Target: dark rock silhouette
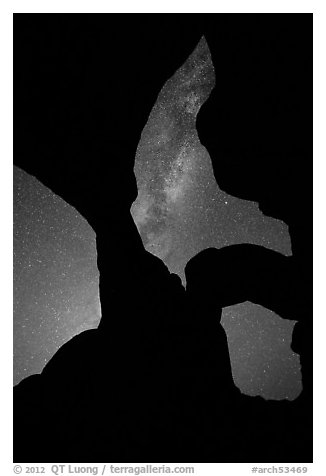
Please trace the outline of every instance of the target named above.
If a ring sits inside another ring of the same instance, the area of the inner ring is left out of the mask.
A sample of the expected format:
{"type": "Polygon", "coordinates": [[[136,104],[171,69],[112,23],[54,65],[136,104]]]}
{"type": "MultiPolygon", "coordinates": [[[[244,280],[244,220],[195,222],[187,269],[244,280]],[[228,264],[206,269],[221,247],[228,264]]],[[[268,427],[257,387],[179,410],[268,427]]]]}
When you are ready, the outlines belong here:
{"type": "MultiPolygon", "coordinates": [[[[234,16],[225,15],[221,37],[225,35],[231,40],[226,52],[217,48],[218,37],[210,22],[205,34],[211,47],[213,64],[221,63],[230,74],[219,76],[219,86],[214,89],[210,98],[203,106],[198,115],[197,127],[200,138],[212,157],[219,158],[213,163],[214,173],[221,189],[234,196],[259,202],[260,209],[267,215],[281,219],[288,224],[293,255],[288,262],[290,276],[288,282],[296,296],[282,300],[278,306],[286,307],[286,300],[292,309],[292,316],[299,320],[294,329],[292,347],[294,351],[300,354],[303,378],[307,383],[304,390],[307,399],[307,389],[312,389],[312,216],[312,124],[311,120],[312,114],[312,54],[312,16],[296,18],[289,30],[288,15],[277,15],[269,21],[258,15],[251,17],[249,30],[240,15],[234,16]],[[260,44],[259,48],[251,48],[258,40],[260,44]],[[296,41],[299,49],[293,47],[296,41]]],[[[287,312],[284,308],[284,312],[276,311],[283,317],[287,312]]]]}
{"type": "Polygon", "coordinates": [[[231,15],[27,15],[15,15],[14,60],[15,164],[34,176],[73,206],[86,218],[96,232],[102,318],[98,329],[79,334],[62,347],[39,375],[27,378],[14,388],[14,460],[18,462],[95,462],[106,461],[135,462],[179,461],[208,462],[312,462],[311,406],[311,231],[309,175],[311,160],[311,32],[312,18],[306,15],[231,15]],[[203,33],[208,41],[219,83],[199,114],[197,123],[200,139],[210,152],[218,185],[230,194],[258,201],[263,212],[283,220],[289,225],[293,249],[291,259],[248,244],[217,250],[207,249],[187,263],[187,290],[182,287],[179,277],[170,274],[163,262],[145,251],[129,211],[137,192],[132,166],[140,134],[161,87],[193,50],[203,33]],[[270,402],[241,395],[233,383],[225,333],[218,321],[223,306],[249,300],[272,309],[284,318],[297,318],[292,347],[301,357],[304,391],[295,402],[270,402]]]}

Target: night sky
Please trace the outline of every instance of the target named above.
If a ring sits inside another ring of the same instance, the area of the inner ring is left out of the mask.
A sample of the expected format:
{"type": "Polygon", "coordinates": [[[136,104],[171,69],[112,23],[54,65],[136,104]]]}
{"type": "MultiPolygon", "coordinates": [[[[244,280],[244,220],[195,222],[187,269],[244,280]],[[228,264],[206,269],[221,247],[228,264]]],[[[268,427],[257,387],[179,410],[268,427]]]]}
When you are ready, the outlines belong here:
{"type": "MultiPolygon", "coordinates": [[[[172,272],[179,274],[185,284],[184,268],[189,259],[205,248],[242,243],[257,244],[291,256],[291,243],[286,224],[264,216],[256,204],[227,195],[218,188],[208,152],[200,143],[196,130],[196,115],[214,87],[215,73],[204,37],[187,61],[162,88],[143,131],[136,154],[135,171],[138,187],[138,197],[132,206],[131,211],[146,249],[162,259],[172,272]]],[[[95,233],[79,213],[35,179],[19,169],[14,168],[14,382],[17,383],[27,376],[41,371],[45,364],[62,344],[85,329],[97,327],[101,315],[98,288],[98,273],[96,262],[95,233]]],[[[243,303],[223,310],[222,322],[228,337],[234,381],[243,392],[250,395],[261,395],[267,398],[294,398],[299,394],[301,386],[299,357],[289,349],[294,321],[283,320],[272,312],[251,303],[243,303]]]]}
{"type": "Polygon", "coordinates": [[[75,335],[86,329],[97,327],[101,315],[98,289],[99,275],[96,263],[95,233],[84,218],[73,208],[34,178],[14,166],[14,384],[29,375],[40,372],[59,347],[75,335]]]}
{"type": "Polygon", "coordinates": [[[286,225],[280,221],[266,217],[260,212],[257,203],[238,199],[221,192],[214,177],[210,156],[199,140],[196,129],[196,115],[214,87],[215,76],[208,46],[203,37],[198,46],[185,63],[163,87],[159,94],[143,132],[136,152],[135,169],[139,194],[132,207],[132,213],[146,249],[161,258],[172,272],[179,274],[185,283],[184,269],[187,262],[200,251],[209,247],[219,248],[229,245],[243,243],[250,243],[264,246],[287,255],[291,255],[291,243],[286,225]]]}

